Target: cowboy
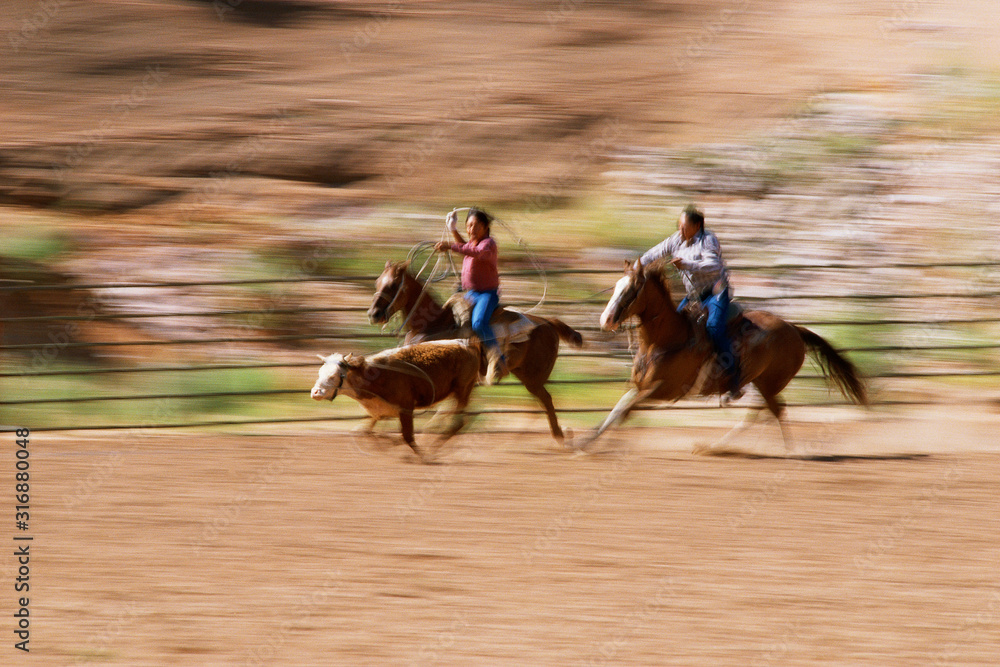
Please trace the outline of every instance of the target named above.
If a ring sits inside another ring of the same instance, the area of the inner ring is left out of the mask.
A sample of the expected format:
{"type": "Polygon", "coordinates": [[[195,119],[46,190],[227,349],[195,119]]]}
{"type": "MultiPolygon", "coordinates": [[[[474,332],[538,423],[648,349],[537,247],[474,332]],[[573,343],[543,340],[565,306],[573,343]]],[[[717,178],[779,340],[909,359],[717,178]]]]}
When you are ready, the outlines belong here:
{"type": "Polygon", "coordinates": [[[742,398],[740,361],[734,350],[726,328],[731,297],[728,271],[722,256],[719,241],[715,234],[705,229],[703,214],[693,205],[688,205],[681,213],[678,223],[678,231],[643,254],[639,261],[643,266],[665,257],[670,257],[670,263],[679,271],[688,294],[679,304],[678,311],[682,311],[691,300],[699,301],[707,310],[707,332],[714,346],[727,381],[728,393],[724,400],[730,402],[742,398]]]}

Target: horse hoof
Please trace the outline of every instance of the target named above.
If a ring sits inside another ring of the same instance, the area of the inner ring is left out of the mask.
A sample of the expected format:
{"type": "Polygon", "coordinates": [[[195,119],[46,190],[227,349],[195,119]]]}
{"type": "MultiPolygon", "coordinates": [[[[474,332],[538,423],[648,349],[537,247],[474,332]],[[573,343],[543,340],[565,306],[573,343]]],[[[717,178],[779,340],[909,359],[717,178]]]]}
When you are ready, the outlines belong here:
{"type": "Polygon", "coordinates": [[[692,454],[699,455],[709,455],[713,453],[713,445],[706,443],[696,443],[692,449],[692,454]]]}
{"type": "Polygon", "coordinates": [[[563,448],[572,449],[576,448],[572,429],[564,429],[561,435],[555,438],[556,440],[563,448]]]}

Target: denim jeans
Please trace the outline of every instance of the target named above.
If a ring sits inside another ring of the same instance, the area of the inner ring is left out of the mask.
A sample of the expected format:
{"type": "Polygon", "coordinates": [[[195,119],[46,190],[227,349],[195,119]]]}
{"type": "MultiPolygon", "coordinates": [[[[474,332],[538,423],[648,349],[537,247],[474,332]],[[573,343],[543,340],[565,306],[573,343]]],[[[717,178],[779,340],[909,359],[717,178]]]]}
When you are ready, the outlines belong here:
{"type": "Polygon", "coordinates": [[[465,295],[465,299],[472,304],[471,325],[473,331],[487,349],[494,350],[498,347],[490,322],[490,317],[500,302],[497,290],[484,291],[468,290],[465,295]]]}
{"type": "MultiPolygon", "coordinates": [[[[735,355],[727,329],[728,313],[731,301],[729,289],[727,288],[716,294],[702,295],[702,304],[707,310],[707,317],[706,326],[709,337],[712,342],[724,371],[728,375],[730,391],[737,391],[740,386],[740,359],[735,355]]],[[[677,307],[679,312],[687,305],[689,300],[686,296],[677,307]]]]}

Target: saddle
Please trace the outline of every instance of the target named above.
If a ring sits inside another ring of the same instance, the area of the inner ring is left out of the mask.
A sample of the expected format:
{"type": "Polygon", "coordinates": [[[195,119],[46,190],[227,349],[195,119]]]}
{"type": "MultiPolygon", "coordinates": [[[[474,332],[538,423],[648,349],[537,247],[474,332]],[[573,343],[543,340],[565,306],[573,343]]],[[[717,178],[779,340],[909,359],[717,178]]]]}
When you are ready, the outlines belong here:
{"type": "MultiPolygon", "coordinates": [[[[538,324],[518,310],[500,305],[494,311],[491,316],[490,323],[497,341],[505,354],[510,345],[528,340],[532,331],[538,324]]],[[[465,299],[463,294],[458,293],[451,296],[444,305],[444,309],[450,309],[460,327],[462,337],[471,337],[471,319],[472,305],[465,299]]]]}
{"type": "MultiPolygon", "coordinates": [[[[728,335],[733,345],[734,351],[739,357],[750,342],[755,342],[763,332],[754,322],[745,316],[744,308],[734,301],[729,304],[726,327],[728,335]]],[[[698,302],[691,301],[687,304],[682,312],[691,322],[694,335],[691,345],[702,349],[706,348],[712,352],[712,360],[716,358],[715,351],[707,330],[707,310],[698,302]]]]}
{"type": "MultiPolygon", "coordinates": [[[[739,339],[744,322],[756,328],[751,321],[745,318],[743,306],[734,300],[730,302],[726,315],[727,331],[734,343],[739,339]]],[[[682,312],[691,322],[698,337],[707,337],[707,322],[708,310],[698,301],[689,301],[682,312]]]]}

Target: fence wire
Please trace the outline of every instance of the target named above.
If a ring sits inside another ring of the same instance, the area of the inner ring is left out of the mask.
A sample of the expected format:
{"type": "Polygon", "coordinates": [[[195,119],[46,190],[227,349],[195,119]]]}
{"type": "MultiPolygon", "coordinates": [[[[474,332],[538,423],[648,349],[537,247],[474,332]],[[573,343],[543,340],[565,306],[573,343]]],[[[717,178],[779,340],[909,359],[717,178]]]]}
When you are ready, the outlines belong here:
{"type": "MultiPolygon", "coordinates": [[[[214,345],[227,347],[266,346],[281,348],[286,356],[318,342],[397,345],[398,339],[376,331],[339,327],[331,331],[306,334],[254,335],[212,335],[211,329],[199,335],[180,338],[85,340],[52,337],[28,342],[20,340],[0,345],[6,368],[0,374],[7,388],[0,402],[6,422],[12,419],[11,410],[40,410],[58,405],[271,398],[306,393],[308,388],[245,389],[52,395],[51,383],[75,378],[82,382],[102,378],[155,377],[159,375],[287,370],[291,372],[318,367],[315,361],[270,361],[231,363],[183,361],[204,354],[188,354],[214,345]],[[132,360],[131,365],[108,365],[107,361],[52,368],[42,353],[123,349],[167,349],[179,360],[174,363],[148,363],[149,359],[132,360]],[[48,384],[32,388],[31,382],[48,384]]],[[[933,340],[840,346],[839,351],[876,358],[878,370],[868,376],[873,380],[975,380],[1000,377],[1000,365],[989,353],[1000,348],[999,336],[990,340],[939,342],[933,340]],[[943,355],[974,352],[986,355],[978,366],[960,362],[956,368],[894,370],[886,367],[886,356],[900,353],[940,361],[943,355]]],[[[861,318],[826,317],[795,320],[796,324],[813,327],[900,327],[966,329],[1000,324],[994,301],[1000,297],[1000,290],[981,285],[971,290],[868,294],[797,294],[777,293],[739,298],[748,304],[799,302],[841,303],[963,299],[976,302],[993,312],[987,314],[958,316],[946,308],[937,309],[945,315],[861,318]]],[[[108,323],[165,319],[220,320],[220,332],[231,318],[361,315],[368,309],[362,305],[314,307],[232,308],[146,312],[137,311],[16,315],[1,313],[0,327],[53,326],[78,327],[80,323],[108,323]]],[[[120,293],[133,289],[226,288],[298,284],[372,286],[376,275],[346,275],[247,280],[0,285],[0,300],[20,295],[80,291],[120,293]]],[[[591,310],[606,303],[604,297],[578,299],[547,299],[548,315],[562,317],[591,340],[598,338],[600,350],[562,350],[560,357],[621,362],[622,372],[578,378],[555,378],[549,384],[576,386],[626,384],[630,355],[621,340],[613,341],[592,325],[575,325],[570,319],[583,308],[591,310]]],[[[38,430],[181,428],[362,420],[360,416],[347,416],[176,420],[162,423],[52,424],[31,425],[38,430]]],[[[734,270],[748,272],[802,270],[861,270],[867,267],[835,262],[824,264],[733,265],[734,270]]],[[[899,263],[878,267],[892,269],[999,269],[1000,262],[952,262],[931,264],[899,263]]],[[[546,271],[549,276],[618,276],[620,271],[583,269],[546,271]]],[[[545,414],[540,409],[502,408],[470,412],[474,415],[545,414]]],[[[562,414],[607,412],[611,405],[560,408],[562,414]]],[[[923,400],[884,398],[876,404],[885,407],[927,404],[923,400]]],[[[792,402],[791,406],[829,407],[843,403],[822,401],[792,402]]],[[[795,382],[816,382],[824,379],[821,374],[805,372],[795,382]]],[[[706,405],[674,405],[671,410],[717,409],[706,405]]],[[[506,272],[503,277],[534,277],[534,271],[506,272]]],[[[507,306],[531,305],[513,299],[507,306]]]]}

